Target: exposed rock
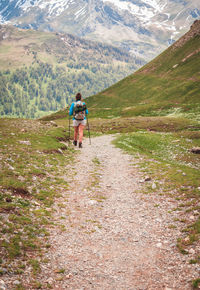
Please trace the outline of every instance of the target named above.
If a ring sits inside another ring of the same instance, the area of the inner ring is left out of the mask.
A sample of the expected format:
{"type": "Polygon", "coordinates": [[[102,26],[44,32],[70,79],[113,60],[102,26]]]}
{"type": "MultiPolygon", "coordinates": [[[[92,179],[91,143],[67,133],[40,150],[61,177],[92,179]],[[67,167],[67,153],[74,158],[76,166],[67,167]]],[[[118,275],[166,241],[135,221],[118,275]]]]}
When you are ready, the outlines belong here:
{"type": "Polygon", "coordinates": [[[94,205],[98,203],[96,200],[89,200],[88,203],[90,205],[94,205]]]}
{"type": "Polygon", "coordinates": [[[13,171],[14,169],[14,167],[9,164],[7,164],[8,168],[13,171]]]}
{"type": "Polygon", "coordinates": [[[190,254],[195,254],[195,251],[192,247],[189,251],[190,254]]]}
{"type": "Polygon", "coordinates": [[[189,220],[195,220],[195,218],[192,214],[189,218],[191,219],[189,220]]]}
{"type": "Polygon", "coordinates": [[[142,179],[138,181],[140,182],[138,183],[144,183],[144,180],[142,179]]]}
{"type": "Polygon", "coordinates": [[[8,197],[6,198],[6,202],[10,203],[11,201],[12,203],[12,199],[8,197]]]}
{"type": "Polygon", "coordinates": [[[6,290],[6,286],[4,281],[2,280],[0,280],[0,290],[6,290]]]}
{"type": "Polygon", "coordinates": [[[52,121],[49,122],[55,127],[57,127],[59,126],[55,123],[57,122],[52,121]]]}
{"type": "Polygon", "coordinates": [[[152,189],[156,189],[157,187],[155,183],[152,184],[152,189]]]}
{"type": "Polygon", "coordinates": [[[200,154],[200,147],[194,147],[189,151],[195,154],[200,154]]]}
{"type": "Polygon", "coordinates": [[[158,243],[157,242],[156,247],[161,248],[162,247],[162,243],[158,243]]]}
{"type": "Polygon", "coordinates": [[[65,278],[68,279],[72,278],[73,276],[70,272],[68,275],[67,274],[65,278]]]}
{"type": "Polygon", "coordinates": [[[21,284],[22,283],[18,280],[16,280],[13,282],[14,283],[12,284],[17,286],[21,284]]]}
{"type": "Polygon", "coordinates": [[[146,182],[151,181],[151,177],[147,176],[148,177],[145,177],[144,181],[146,182]]]}
{"type": "Polygon", "coordinates": [[[20,140],[19,143],[22,144],[29,145],[30,146],[31,145],[30,141],[26,141],[20,140]]]}
{"type": "Polygon", "coordinates": [[[198,35],[200,35],[200,20],[195,20],[190,29],[186,34],[173,44],[173,49],[175,49],[179,47],[181,47],[188,41],[192,38],[198,35]]]}

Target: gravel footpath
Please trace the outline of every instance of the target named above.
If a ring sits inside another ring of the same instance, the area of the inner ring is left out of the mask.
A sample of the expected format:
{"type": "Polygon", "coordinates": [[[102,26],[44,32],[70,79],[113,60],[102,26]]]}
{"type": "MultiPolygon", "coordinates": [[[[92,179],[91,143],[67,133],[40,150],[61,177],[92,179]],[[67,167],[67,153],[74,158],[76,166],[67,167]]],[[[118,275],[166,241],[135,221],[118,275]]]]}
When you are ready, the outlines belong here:
{"type": "Polygon", "coordinates": [[[60,223],[67,229],[64,231],[57,229],[52,230],[50,237],[51,247],[46,256],[50,261],[42,266],[41,281],[44,288],[50,285],[54,289],[130,289],[134,290],[145,289],[190,289],[191,280],[198,277],[198,266],[189,264],[187,258],[179,253],[176,246],[177,237],[180,233],[178,229],[172,229],[168,226],[174,223],[175,213],[167,212],[175,207],[174,200],[155,194],[144,194],[142,189],[144,185],[139,182],[144,175],[138,169],[137,160],[112,145],[113,136],[100,136],[92,139],[92,145],[88,145],[88,140],[84,141],[82,150],[72,170],[77,173],[71,179],[65,178],[70,183],[70,187],[63,197],[57,200],[55,207],[55,221],[60,223]]]}

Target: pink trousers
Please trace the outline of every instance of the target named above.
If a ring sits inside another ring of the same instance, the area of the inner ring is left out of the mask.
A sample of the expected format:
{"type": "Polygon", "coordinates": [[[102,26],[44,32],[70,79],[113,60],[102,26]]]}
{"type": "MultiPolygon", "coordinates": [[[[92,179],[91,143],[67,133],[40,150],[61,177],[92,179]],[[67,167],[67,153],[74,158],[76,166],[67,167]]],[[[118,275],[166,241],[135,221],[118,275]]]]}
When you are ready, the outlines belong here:
{"type": "Polygon", "coordinates": [[[78,137],[79,134],[79,143],[82,143],[83,135],[83,131],[85,126],[81,124],[77,125],[79,126],[74,126],[74,140],[77,141],[78,137]]]}

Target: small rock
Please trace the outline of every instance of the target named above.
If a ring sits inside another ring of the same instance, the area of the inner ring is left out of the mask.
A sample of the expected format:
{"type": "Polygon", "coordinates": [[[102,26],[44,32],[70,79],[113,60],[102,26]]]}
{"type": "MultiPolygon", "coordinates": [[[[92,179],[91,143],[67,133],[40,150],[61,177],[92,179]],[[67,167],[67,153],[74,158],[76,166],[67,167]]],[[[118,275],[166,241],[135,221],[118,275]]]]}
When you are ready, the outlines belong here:
{"type": "Polygon", "coordinates": [[[192,247],[188,252],[191,254],[195,254],[195,251],[192,247]]]}
{"type": "Polygon", "coordinates": [[[22,283],[18,280],[16,280],[12,283],[17,286],[21,284],[22,283]]]}
{"type": "Polygon", "coordinates": [[[2,280],[0,280],[0,287],[5,287],[5,282],[2,280]]]}
{"type": "Polygon", "coordinates": [[[189,242],[190,240],[191,239],[187,236],[184,240],[185,242],[189,242]]]}
{"type": "Polygon", "coordinates": [[[50,121],[50,122],[54,127],[58,127],[58,126],[54,121],[50,121]]]}
{"type": "Polygon", "coordinates": [[[8,197],[6,198],[6,202],[10,203],[11,201],[12,203],[12,199],[8,197]]]}
{"type": "Polygon", "coordinates": [[[98,203],[96,200],[89,200],[88,203],[90,205],[94,205],[98,203]]]}
{"type": "Polygon", "coordinates": [[[193,215],[189,217],[190,219],[191,220],[195,220],[195,217],[193,215]]]}
{"type": "Polygon", "coordinates": [[[158,243],[155,245],[159,248],[163,247],[162,246],[162,243],[158,243]]]}
{"type": "Polygon", "coordinates": [[[54,280],[53,278],[49,278],[46,282],[50,284],[51,284],[55,281],[54,280]]]}
{"type": "Polygon", "coordinates": [[[26,179],[22,176],[20,176],[17,178],[21,181],[24,181],[26,179]]]}
{"type": "Polygon", "coordinates": [[[200,154],[200,147],[194,147],[189,151],[195,154],[200,154]]]}
{"type": "Polygon", "coordinates": [[[58,275],[56,278],[56,281],[61,281],[65,278],[61,275],[58,275]]]}
{"type": "Polygon", "coordinates": [[[20,140],[19,142],[20,144],[31,145],[30,141],[24,141],[20,140]]]}
{"type": "Polygon", "coordinates": [[[151,181],[151,179],[148,175],[147,177],[145,177],[144,181],[146,182],[151,181]]]}
{"type": "Polygon", "coordinates": [[[67,275],[66,274],[66,279],[68,279],[72,278],[73,275],[70,273],[67,275]]]}
{"type": "Polygon", "coordinates": [[[8,168],[13,171],[14,169],[14,167],[13,167],[9,164],[8,163],[8,168]]]}
{"type": "Polygon", "coordinates": [[[156,189],[157,187],[155,183],[152,184],[152,189],[156,189]]]}
{"type": "Polygon", "coordinates": [[[6,290],[5,282],[2,280],[0,280],[0,290],[6,290]]]}

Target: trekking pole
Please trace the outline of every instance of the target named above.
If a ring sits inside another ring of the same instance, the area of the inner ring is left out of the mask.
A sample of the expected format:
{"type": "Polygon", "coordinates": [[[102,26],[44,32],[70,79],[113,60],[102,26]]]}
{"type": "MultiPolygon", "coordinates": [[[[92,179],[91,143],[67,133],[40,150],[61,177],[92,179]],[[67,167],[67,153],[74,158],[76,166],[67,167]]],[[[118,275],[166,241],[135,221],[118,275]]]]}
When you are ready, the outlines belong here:
{"type": "Polygon", "coordinates": [[[70,140],[70,115],[69,118],[69,125],[68,132],[69,134],[68,133],[69,137],[69,142],[70,140]]]}
{"type": "Polygon", "coordinates": [[[88,118],[86,115],[87,123],[88,131],[89,141],[90,146],[91,144],[90,131],[88,118]]]}

